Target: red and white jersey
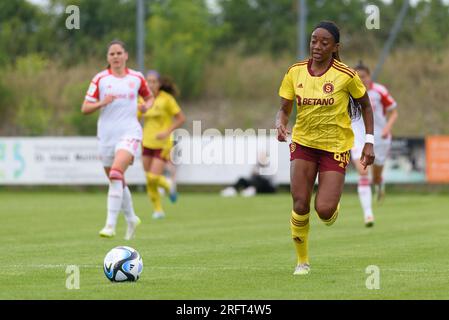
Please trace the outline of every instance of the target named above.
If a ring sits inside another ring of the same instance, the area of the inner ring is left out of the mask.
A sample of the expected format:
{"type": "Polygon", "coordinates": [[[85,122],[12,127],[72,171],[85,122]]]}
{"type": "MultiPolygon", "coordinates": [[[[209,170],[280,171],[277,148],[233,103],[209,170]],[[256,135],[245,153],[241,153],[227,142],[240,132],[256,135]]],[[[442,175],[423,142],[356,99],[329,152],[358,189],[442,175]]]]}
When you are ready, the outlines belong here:
{"type": "Polygon", "coordinates": [[[97,136],[101,145],[106,146],[110,146],[114,145],[122,138],[126,138],[142,140],[142,127],[138,121],[137,114],[138,97],[139,95],[145,98],[151,94],[143,75],[139,72],[127,68],[125,77],[115,77],[109,68],[97,74],[93,79],[87,92],[85,99],[90,102],[97,102],[102,100],[108,95],[113,95],[115,98],[113,102],[101,108],[100,114],[97,125],[97,136]]]}
{"type": "MultiPolygon", "coordinates": [[[[371,83],[368,93],[370,100],[371,105],[373,109],[374,125],[374,134],[375,140],[381,139],[383,129],[387,123],[387,118],[386,116],[388,112],[396,108],[397,104],[386,88],[382,85],[377,83],[371,83]]],[[[365,129],[362,117],[361,118],[352,122],[352,127],[357,140],[357,136],[364,141],[365,135],[365,129]]]]}

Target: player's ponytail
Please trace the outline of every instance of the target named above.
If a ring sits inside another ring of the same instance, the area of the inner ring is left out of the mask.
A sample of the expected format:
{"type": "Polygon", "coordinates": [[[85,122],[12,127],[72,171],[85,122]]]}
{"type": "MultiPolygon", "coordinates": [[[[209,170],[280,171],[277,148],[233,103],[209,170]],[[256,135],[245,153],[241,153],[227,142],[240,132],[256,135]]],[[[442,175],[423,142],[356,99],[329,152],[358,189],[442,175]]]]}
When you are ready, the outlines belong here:
{"type": "MultiPolygon", "coordinates": [[[[356,120],[360,119],[361,115],[361,105],[358,103],[350,96],[350,101],[348,107],[348,112],[352,120],[356,120]]],[[[361,59],[354,69],[357,71],[358,70],[365,71],[368,75],[370,74],[370,70],[367,66],[363,64],[362,60],[361,59]]]]}
{"type": "Polygon", "coordinates": [[[362,108],[360,104],[349,94],[348,112],[349,116],[350,116],[351,120],[356,120],[360,119],[361,115],[361,110],[362,108]]]}
{"type": "Polygon", "coordinates": [[[160,90],[162,90],[168,93],[169,93],[175,97],[179,95],[179,91],[176,85],[173,80],[169,77],[168,77],[165,76],[160,78],[160,90]]]}
{"type": "Polygon", "coordinates": [[[350,94],[349,96],[348,111],[349,117],[350,115],[351,120],[356,120],[360,119],[361,115],[361,104],[354,100],[354,99],[350,94]]]}
{"type": "Polygon", "coordinates": [[[332,57],[336,60],[341,61],[339,54],[339,50],[337,48],[337,51],[333,53],[332,52],[332,57]]]}
{"type": "Polygon", "coordinates": [[[148,79],[148,76],[152,75],[156,77],[159,83],[159,90],[162,90],[170,94],[175,97],[179,96],[179,91],[176,85],[172,79],[170,77],[166,76],[161,76],[159,72],[155,70],[148,70],[146,76],[148,79]]]}

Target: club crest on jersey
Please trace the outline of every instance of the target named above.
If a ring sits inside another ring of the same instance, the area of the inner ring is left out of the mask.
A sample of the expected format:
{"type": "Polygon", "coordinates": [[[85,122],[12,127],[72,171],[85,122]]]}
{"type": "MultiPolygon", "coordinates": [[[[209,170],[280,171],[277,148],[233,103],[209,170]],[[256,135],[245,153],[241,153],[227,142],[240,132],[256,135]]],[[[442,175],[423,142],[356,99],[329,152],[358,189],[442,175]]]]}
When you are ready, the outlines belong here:
{"type": "Polygon", "coordinates": [[[129,87],[132,89],[136,88],[135,87],[135,83],[132,81],[128,83],[129,87]]]}
{"type": "Polygon", "coordinates": [[[295,152],[296,148],[296,143],[292,142],[290,145],[290,152],[293,153],[295,152]]]}
{"type": "Polygon", "coordinates": [[[323,91],[325,94],[329,94],[333,93],[334,89],[334,85],[332,83],[328,82],[323,85],[323,91]]]}

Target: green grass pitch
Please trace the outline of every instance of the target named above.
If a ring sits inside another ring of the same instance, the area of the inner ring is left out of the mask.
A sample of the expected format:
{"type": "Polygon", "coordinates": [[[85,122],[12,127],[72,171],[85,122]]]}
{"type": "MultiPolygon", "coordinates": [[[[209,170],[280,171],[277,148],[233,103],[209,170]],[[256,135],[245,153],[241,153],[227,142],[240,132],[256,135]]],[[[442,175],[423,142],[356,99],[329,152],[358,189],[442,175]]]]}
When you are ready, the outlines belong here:
{"type": "Polygon", "coordinates": [[[225,199],[213,194],[182,194],[177,205],[165,204],[168,216],[165,220],[155,221],[151,220],[151,208],[145,194],[134,192],[135,209],[144,222],[137,231],[137,238],[128,242],[123,240],[125,225],[123,215],[120,216],[116,238],[103,240],[97,235],[105,220],[106,193],[1,191],[0,196],[1,232],[2,255],[0,269],[0,299],[448,299],[449,203],[448,195],[400,195],[388,194],[384,205],[375,208],[376,224],[372,229],[365,228],[356,193],[343,194],[340,216],[334,226],[326,227],[313,215],[311,220],[310,249],[312,273],[304,277],[293,276],[295,257],[289,229],[291,202],[289,193],[248,199],[240,198],[225,199]],[[102,268],[103,259],[108,250],[118,245],[128,245],[137,249],[143,257],[144,267],[141,279],[135,283],[110,283],[104,275],[102,268]],[[80,290],[66,290],[66,265],[77,265],[80,269],[80,290]],[[380,271],[380,289],[366,289],[366,268],[371,265],[378,266],[380,271]]]}

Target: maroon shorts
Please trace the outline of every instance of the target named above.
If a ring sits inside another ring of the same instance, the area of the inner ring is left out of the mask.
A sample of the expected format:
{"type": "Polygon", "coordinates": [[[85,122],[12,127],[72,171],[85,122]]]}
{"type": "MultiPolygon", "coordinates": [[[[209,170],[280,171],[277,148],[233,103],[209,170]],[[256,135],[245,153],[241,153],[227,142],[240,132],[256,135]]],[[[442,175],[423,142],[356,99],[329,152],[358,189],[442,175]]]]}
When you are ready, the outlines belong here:
{"type": "Polygon", "coordinates": [[[154,158],[157,158],[165,162],[169,161],[168,160],[163,154],[164,149],[152,149],[142,146],[142,155],[154,158]]]}
{"type": "Polygon", "coordinates": [[[308,147],[300,145],[294,142],[290,143],[290,160],[300,159],[312,162],[318,164],[318,171],[321,172],[330,171],[334,171],[339,172],[345,174],[347,165],[349,164],[350,159],[350,155],[348,151],[341,153],[334,153],[308,147]]]}

